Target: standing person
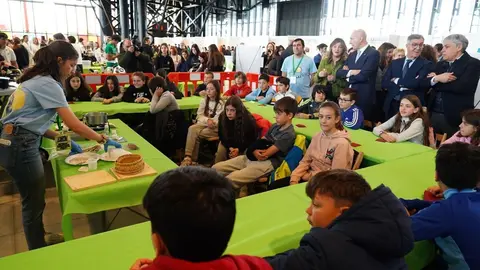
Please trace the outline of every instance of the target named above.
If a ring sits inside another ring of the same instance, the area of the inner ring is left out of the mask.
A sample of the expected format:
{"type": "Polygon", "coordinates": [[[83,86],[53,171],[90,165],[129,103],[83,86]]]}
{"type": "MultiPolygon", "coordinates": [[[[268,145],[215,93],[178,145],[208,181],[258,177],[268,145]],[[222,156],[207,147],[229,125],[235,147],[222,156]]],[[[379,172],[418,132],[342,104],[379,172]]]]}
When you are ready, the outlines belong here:
{"type": "Polygon", "coordinates": [[[287,57],[283,63],[281,70],[283,77],[288,77],[290,80],[290,87],[294,93],[300,96],[304,99],[308,99],[310,96],[310,84],[311,78],[317,70],[315,65],[313,61],[310,57],[306,56],[304,52],[305,42],[301,39],[295,39],[293,42],[293,49],[294,55],[287,57]]]}
{"type": "Polygon", "coordinates": [[[326,54],[328,46],[326,44],[322,43],[317,46],[318,53],[314,58],[314,62],[317,68],[319,67],[321,61],[323,56],[326,54]]]}
{"type": "Polygon", "coordinates": [[[0,55],[4,58],[3,62],[10,66],[15,66],[13,67],[18,68],[17,60],[16,57],[15,53],[11,47],[7,46],[8,37],[5,33],[1,32],[0,33],[0,55]]]}
{"type": "Polygon", "coordinates": [[[154,55],[154,53],[152,47],[151,42],[149,37],[145,37],[144,40],[144,42],[141,48],[143,53],[149,56],[149,59],[152,59],[154,55]]]}
{"type": "Polygon", "coordinates": [[[437,54],[435,48],[430,45],[426,44],[423,49],[421,53],[421,56],[429,61],[430,61],[434,64],[436,64],[438,61],[437,54]]]}
{"type": "Polygon", "coordinates": [[[117,35],[113,35],[108,43],[105,48],[105,55],[107,67],[115,67],[117,66],[117,62],[116,60],[118,56],[117,45],[121,40],[121,37],[117,35]]]}
{"type": "Polygon", "coordinates": [[[59,41],[57,40],[63,41],[67,41],[67,40],[63,34],[61,33],[57,33],[53,35],[54,41],[59,41]]]}
{"type": "Polygon", "coordinates": [[[208,56],[207,66],[206,70],[208,71],[217,72],[223,72],[224,70],[225,59],[223,55],[220,52],[215,44],[211,44],[208,48],[209,49],[208,56]]]}
{"type": "Polygon", "coordinates": [[[346,60],[348,56],[347,53],[347,48],[345,42],[340,38],[335,38],[330,45],[330,49],[329,53],[325,53],[323,58],[318,67],[317,73],[313,77],[313,82],[318,85],[327,86],[326,97],[327,99],[332,101],[336,100],[339,96],[341,91],[347,86],[346,80],[342,78],[337,78],[336,75],[337,71],[343,67],[346,60]]]}
{"type": "Polygon", "coordinates": [[[434,47],[436,54],[438,62],[440,62],[442,59],[442,55],[443,45],[442,43],[438,43],[434,45],[434,47]]]}
{"type": "Polygon", "coordinates": [[[416,34],[412,34],[407,39],[407,45],[406,43],[407,52],[406,57],[394,60],[392,62],[386,71],[382,81],[382,87],[388,90],[384,103],[383,108],[385,115],[385,119],[389,119],[397,113],[400,106],[400,100],[407,95],[416,95],[424,106],[425,104],[425,94],[431,86],[425,80],[427,76],[433,69],[433,63],[422,57],[421,53],[424,46],[424,40],[423,36],[416,34]]]}
{"type": "Polygon", "coordinates": [[[162,43],[160,49],[160,55],[158,55],[155,61],[155,69],[157,70],[161,68],[165,70],[167,73],[175,71],[174,62],[172,58],[168,55],[168,46],[166,43],[162,43]]]}
{"type": "Polygon", "coordinates": [[[29,66],[29,53],[27,49],[21,44],[21,40],[17,37],[16,36],[13,40],[13,45],[14,43],[13,49],[15,56],[17,60],[18,68],[21,70],[23,70],[29,66]]]}
{"type": "Polygon", "coordinates": [[[378,49],[380,57],[379,65],[377,73],[376,82],[376,101],[374,109],[372,121],[375,122],[381,122],[385,121],[385,113],[383,110],[383,106],[385,101],[386,93],[385,89],[382,86],[382,80],[386,71],[388,67],[392,61],[393,57],[393,53],[397,46],[387,42],[383,42],[378,49]]]}
{"type": "MultiPolygon", "coordinates": [[[[74,71],[78,56],[76,51],[70,43],[62,41],[57,41],[39,50],[35,56],[35,65],[26,71],[19,80],[20,85],[11,96],[7,105],[5,117],[0,120],[2,127],[0,149],[0,164],[9,174],[13,179],[22,199],[22,212],[23,226],[28,246],[30,250],[46,246],[54,236],[45,232],[42,219],[45,203],[45,181],[43,165],[39,149],[42,137],[53,139],[60,134],[49,129],[58,114],[66,125],[74,132],[85,138],[105,145],[105,152],[108,146],[122,147],[121,145],[109,139],[104,135],[100,135],[86,126],[76,117],[67,104],[62,83],[74,71]]],[[[72,152],[82,152],[81,147],[72,140],[72,152]]]]}
{"type": "Polygon", "coordinates": [[[379,61],[379,52],[367,43],[367,36],[364,30],[360,29],[353,32],[350,38],[350,43],[355,51],[349,55],[343,68],[337,71],[337,78],[345,78],[350,85],[350,87],[358,91],[358,100],[357,105],[363,110],[366,120],[372,120],[372,109],[376,99],[375,92],[375,87],[379,61]]]}
{"type": "Polygon", "coordinates": [[[187,61],[188,63],[188,68],[189,70],[193,68],[196,69],[197,69],[200,64],[199,60],[200,50],[197,44],[193,44],[191,49],[190,54],[187,61]]]}
{"type": "Polygon", "coordinates": [[[275,43],[273,42],[269,42],[266,47],[264,52],[262,52],[263,64],[263,68],[265,69],[270,61],[271,61],[273,53],[275,50],[275,43]]]}
{"type": "Polygon", "coordinates": [[[178,52],[176,47],[172,46],[170,48],[170,57],[172,58],[174,65],[174,70],[176,71],[178,66],[182,60],[182,58],[180,54],[178,52]]]}
{"type": "Polygon", "coordinates": [[[33,66],[33,56],[34,54],[32,45],[29,41],[29,39],[28,35],[24,35],[22,39],[22,44],[27,50],[29,54],[29,64],[32,64],[33,66]]]}
{"type": "Polygon", "coordinates": [[[270,62],[268,63],[266,71],[268,75],[269,75],[277,76],[281,74],[277,74],[276,67],[280,57],[279,52],[279,47],[276,47],[272,54],[272,56],[270,62]]]}
{"type": "Polygon", "coordinates": [[[40,45],[39,41],[37,37],[34,37],[31,45],[32,53],[32,59],[34,54],[35,55],[36,52],[40,49],[40,45]]]}
{"type": "MultiPolygon", "coordinates": [[[[281,51],[279,49],[279,53],[280,57],[278,61],[277,62],[277,66],[275,70],[276,70],[277,74],[281,75],[282,73],[283,62],[284,62],[286,58],[292,55],[293,55],[293,40],[289,41],[289,46],[285,49],[281,51]]],[[[282,47],[281,45],[280,47],[282,47]]]]}
{"type": "Polygon", "coordinates": [[[433,89],[428,106],[431,116],[431,120],[435,133],[446,133],[450,137],[457,131],[457,127],[461,122],[461,113],[466,110],[474,108],[474,97],[479,79],[480,75],[480,60],[472,57],[465,51],[468,46],[468,40],[465,36],[458,34],[453,34],[446,37],[443,44],[444,46],[442,53],[443,61],[438,62],[435,66],[434,71],[428,75],[428,79],[433,89]]]}
{"type": "Polygon", "coordinates": [[[83,64],[82,53],[84,50],[83,45],[79,43],[76,43],[76,38],[73,36],[68,36],[68,40],[76,50],[79,56],[78,60],[77,61],[76,72],[81,73],[83,73],[83,64]]]}

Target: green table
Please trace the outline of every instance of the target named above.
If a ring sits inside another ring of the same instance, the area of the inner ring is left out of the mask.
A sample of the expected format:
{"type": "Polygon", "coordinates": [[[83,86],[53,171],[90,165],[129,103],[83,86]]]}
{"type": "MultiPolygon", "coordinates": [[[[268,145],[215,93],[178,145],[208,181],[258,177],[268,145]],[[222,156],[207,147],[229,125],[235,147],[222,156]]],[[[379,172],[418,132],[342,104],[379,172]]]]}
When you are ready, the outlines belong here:
{"type": "MultiPolygon", "coordinates": [[[[432,148],[408,142],[398,143],[384,143],[376,141],[377,137],[371,132],[360,129],[361,130],[354,130],[348,129],[352,141],[361,145],[355,148],[358,151],[364,153],[364,157],[371,165],[385,162],[401,158],[415,155],[427,152],[433,152],[432,148]]],[[[301,128],[295,126],[296,133],[304,135],[309,139],[310,139],[316,134],[321,131],[318,120],[306,119],[300,119],[294,118],[293,123],[305,125],[307,127],[301,128]]],[[[274,122],[275,114],[273,110],[273,106],[260,106],[255,102],[244,102],[245,106],[249,109],[250,112],[260,114],[269,121],[274,122]]]]}
{"type": "MultiPolygon", "coordinates": [[[[69,165],[64,162],[64,156],[51,161],[63,215],[62,220],[62,229],[66,240],[71,240],[73,237],[71,214],[76,213],[81,213],[88,214],[113,209],[138,205],[141,204],[144,194],[156,175],[143,177],[120,181],[114,183],[81,191],[73,192],[69,186],[64,182],[64,177],[80,174],[78,171],[79,166],[73,166],[69,165]]],[[[142,155],[146,163],[160,173],[174,168],[178,166],[136,133],[120,120],[113,119],[109,121],[117,127],[117,134],[123,137],[129,142],[135,143],[140,149],[131,153],[138,153],[142,155]]],[[[108,170],[114,166],[113,162],[98,161],[98,169],[108,170]]],[[[43,146],[50,149],[53,145],[53,141],[49,140],[44,140],[43,146]]],[[[94,145],[94,142],[84,141],[80,141],[79,144],[84,145],[94,145]]]]}
{"type": "MultiPolygon", "coordinates": [[[[123,102],[108,104],[104,104],[100,102],[76,102],[69,105],[70,107],[77,117],[83,117],[83,115],[89,112],[105,112],[109,115],[114,115],[120,113],[144,113],[149,112],[150,104],[140,103],[129,103],[123,102]]],[[[190,97],[185,97],[180,100],[176,100],[181,110],[188,110],[197,109],[202,98],[195,96],[190,97]]]]}
{"type": "Polygon", "coordinates": [[[98,73],[102,73],[101,72],[102,67],[100,66],[91,66],[87,68],[83,68],[83,72],[84,74],[88,74],[93,73],[90,70],[98,71],[98,73]]]}

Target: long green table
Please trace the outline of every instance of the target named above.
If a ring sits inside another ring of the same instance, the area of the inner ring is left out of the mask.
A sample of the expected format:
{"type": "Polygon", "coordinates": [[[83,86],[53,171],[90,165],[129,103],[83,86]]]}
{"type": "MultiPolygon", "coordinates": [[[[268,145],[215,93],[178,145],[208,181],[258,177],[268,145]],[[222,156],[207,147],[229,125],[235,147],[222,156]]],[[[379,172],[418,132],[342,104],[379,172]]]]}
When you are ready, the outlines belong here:
{"type": "MultiPolygon", "coordinates": [[[[433,150],[428,147],[408,142],[396,143],[384,143],[376,141],[377,137],[371,132],[362,129],[356,130],[348,129],[352,141],[361,145],[355,148],[356,150],[364,153],[364,158],[372,164],[378,164],[397,159],[427,152],[432,152],[433,150]]],[[[300,119],[294,118],[293,125],[300,124],[306,125],[303,128],[295,126],[295,133],[305,135],[309,140],[316,134],[321,131],[318,120],[310,119],[300,119]]],[[[261,106],[255,102],[246,102],[244,103],[250,112],[258,114],[270,121],[274,123],[275,114],[271,105],[261,106]]]]}
{"type": "MultiPolygon", "coordinates": [[[[156,175],[143,177],[120,181],[114,183],[85,190],[75,192],[64,182],[64,177],[80,174],[78,171],[79,166],[72,166],[65,163],[65,157],[60,157],[51,161],[54,174],[62,212],[62,230],[67,241],[73,239],[73,235],[71,214],[76,213],[82,213],[86,214],[125,207],[140,205],[144,194],[156,175]]],[[[113,119],[110,122],[116,126],[118,135],[123,137],[130,143],[135,143],[140,149],[130,152],[141,154],[145,162],[153,168],[159,173],[175,168],[176,164],[151,145],[120,120],[113,119]]],[[[98,161],[98,170],[108,170],[114,166],[113,162],[98,161]]],[[[45,139],[42,145],[45,149],[53,148],[53,141],[45,139]]],[[[79,144],[91,146],[95,144],[94,142],[84,141],[79,141],[79,144]]]]}
{"type": "MultiPolygon", "coordinates": [[[[150,105],[149,103],[129,103],[123,102],[108,104],[104,104],[100,102],[76,102],[69,105],[70,107],[77,117],[81,117],[85,114],[89,112],[104,112],[109,114],[107,115],[113,115],[121,113],[145,113],[149,111],[150,105]]],[[[177,101],[178,104],[181,110],[188,110],[197,109],[202,98],[195,96],[190,97],[185,97],[177,101]]]]}
{"type": "MultiPolygon", "coordinates": [[[[233,254],[247,254],[261,256],[269,256],[298,246],[299,240],[309,228],[306,218],[305,211],[309,204],[309,199],[305,194],[305,184],[301,184],[252,196],[237,200],[237,216],[234,231],[227,252],[233,254]]],[[[153,253],[150,235],[150,224],[147,222],[45,248],[0,259],[0,269],[16,269],[20,266],[25,269],[48,269],[52,270],[69,268],[73,270],[78,269],[126,269],[138,258],[153,258],[153,253]]],[[[383,183],[391,188],[397,196],[408,198],[420,198],[425,188],[433,184],[434,166],[434,151],[414,156],[400,159],[363,169],[358,170],[374,188],[383,183]]],[[[409,269],[418,270],[423,268],[432,260],[435,253],[433,244],[427,241],[417,242],[414,249],[406,258],[409,269]]]]}

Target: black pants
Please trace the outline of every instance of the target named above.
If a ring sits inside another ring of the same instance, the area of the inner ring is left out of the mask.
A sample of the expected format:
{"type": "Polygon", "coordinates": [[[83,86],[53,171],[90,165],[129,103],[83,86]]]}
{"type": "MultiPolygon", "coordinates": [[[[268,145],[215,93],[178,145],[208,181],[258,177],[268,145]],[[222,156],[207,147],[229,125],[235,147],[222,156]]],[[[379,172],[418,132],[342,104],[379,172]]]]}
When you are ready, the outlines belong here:
{"type": "Polygon", "coordinates": [[[459,129],[457,126],[453,126],[449,124],[443,113],[440,113],[432,112],[430,121],[435,133],[440,134],[442,134],[446,133],[448,137],[450,137],[459,129]]]}

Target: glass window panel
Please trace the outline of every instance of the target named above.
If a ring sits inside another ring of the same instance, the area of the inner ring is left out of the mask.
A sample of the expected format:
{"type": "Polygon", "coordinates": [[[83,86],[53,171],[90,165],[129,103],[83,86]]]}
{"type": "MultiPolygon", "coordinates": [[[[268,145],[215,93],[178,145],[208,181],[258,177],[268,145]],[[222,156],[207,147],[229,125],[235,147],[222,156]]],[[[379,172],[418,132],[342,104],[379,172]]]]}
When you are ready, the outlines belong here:
{"type": "Polygon", "coordinates": [[[63,5],[55,5],[56,23],[56,29],[52,27],[48,27],[48,32],[52,33],[54,32],[67,33],[68,31],[67,23],[65,6],[63,5]]]}
{"type": "Polygon", "coordinates": [[[23,3],[15,1],[9,1],[10,15],[11,25],[11,29],[14,31],[24,32],[24,18],[23,3]]]}
{"type": "Polygon", "coordinates": [[[78,32],[77,24],[76,7],[72,6],[66,6],[66,11],[68,15],[67,21],[68,27],[68,31],[67,31],[69,35],[76,35],[78,32]]]}
{"type": "MultiPolygon", "coordinates": [[[[10,14],[9,12],[4,12],[0,18],[0,31],[6,31],[10,32],[11,31],[10,14]]],[[[8,0],[0,0],[0,6],[7,8],[9,5],[10,4],[6,1],[8,0]]]]}
{"type": "MultiPolygon", "coordinates": [[[[78,34],[81,35],[86,35],[88,34],[87,25],[87,19],[86,14],[85,7],[76,7],[77,14],[77,18],[78,34]]],[[[98,22],[97,23],[98,25],[98,22]]]]}
{"type": "Polygon", "coordinates": [[[87,8],[87,21],[88,33],[91,34],[96,34],[96,26],[99,25],[99,24],[95,16],[93,8],[87,8]]]}

